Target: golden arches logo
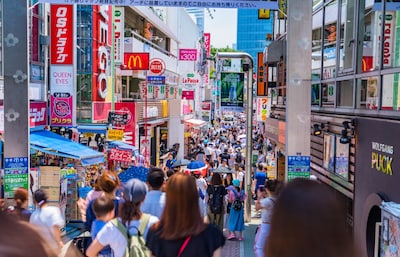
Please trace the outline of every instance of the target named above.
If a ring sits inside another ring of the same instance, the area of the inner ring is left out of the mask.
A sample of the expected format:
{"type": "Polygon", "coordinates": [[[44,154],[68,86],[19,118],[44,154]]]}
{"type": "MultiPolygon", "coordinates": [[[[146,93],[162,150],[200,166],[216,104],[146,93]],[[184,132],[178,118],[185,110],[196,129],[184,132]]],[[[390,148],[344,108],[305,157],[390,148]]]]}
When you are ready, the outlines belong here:
{"type": "Polygon", "coordinates": [[[149,68],[149,58],[148,53],[125,53],[124,56],[124,64],[127,70],[148,70],[149,68]]]}

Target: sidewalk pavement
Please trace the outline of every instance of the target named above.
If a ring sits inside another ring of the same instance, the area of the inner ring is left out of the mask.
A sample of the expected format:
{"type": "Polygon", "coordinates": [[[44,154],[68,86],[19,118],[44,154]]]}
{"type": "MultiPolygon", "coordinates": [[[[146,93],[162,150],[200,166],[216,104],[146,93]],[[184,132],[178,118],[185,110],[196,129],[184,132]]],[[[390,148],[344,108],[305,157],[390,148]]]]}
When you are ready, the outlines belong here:
{"type": "Polygon", "coordinates": [[[226,240],[225,246],[222,249],[221,257],[255,257],[253,248],[255,236],[255,232],[257,227],[261,222],[261,218],[255,218],[254,216],[255,212],[254,205],[252,205],[252,216],[250,222],[245,223],[245,229],[243,233],[243,241],[233,240],[226,240]]]}

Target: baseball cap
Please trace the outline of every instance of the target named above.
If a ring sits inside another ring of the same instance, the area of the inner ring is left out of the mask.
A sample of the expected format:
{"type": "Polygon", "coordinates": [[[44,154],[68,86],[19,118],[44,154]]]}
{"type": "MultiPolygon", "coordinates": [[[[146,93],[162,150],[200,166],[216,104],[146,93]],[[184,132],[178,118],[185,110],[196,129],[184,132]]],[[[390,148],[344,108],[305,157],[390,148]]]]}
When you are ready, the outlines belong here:
{"type": "Polygon", "coordinates": [[[234,179],[233,181],[232,179],[232,183],[235,187],[239,187],[240,185],[240,181],[238,179],[234,179]]]}
{"type": "Polygon", "coordinates": [[[144,200],[148,190],[146,184],[140,180],[135,178],[130,180],[125,184],[123,191],[125,200],[131,202],[136,203],[140,202],[144,200]]]}

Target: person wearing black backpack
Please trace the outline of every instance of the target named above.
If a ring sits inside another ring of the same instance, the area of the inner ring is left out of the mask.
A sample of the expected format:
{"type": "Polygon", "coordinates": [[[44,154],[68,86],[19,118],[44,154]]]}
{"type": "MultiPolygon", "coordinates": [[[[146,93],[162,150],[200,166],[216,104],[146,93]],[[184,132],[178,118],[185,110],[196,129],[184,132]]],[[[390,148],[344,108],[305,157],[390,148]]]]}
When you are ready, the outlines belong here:
{"type": "Polygon", "coordinates": [[[208,220],[210,224],[214,224],[218,227],[223,231],[224,220],[225,208],[226,203],[225,202],[226,189],[223,185],[220,173],[213,173],[210,184],[207,189],[206,203],[208,203],[207,210],[207,214],[208,220]]]}

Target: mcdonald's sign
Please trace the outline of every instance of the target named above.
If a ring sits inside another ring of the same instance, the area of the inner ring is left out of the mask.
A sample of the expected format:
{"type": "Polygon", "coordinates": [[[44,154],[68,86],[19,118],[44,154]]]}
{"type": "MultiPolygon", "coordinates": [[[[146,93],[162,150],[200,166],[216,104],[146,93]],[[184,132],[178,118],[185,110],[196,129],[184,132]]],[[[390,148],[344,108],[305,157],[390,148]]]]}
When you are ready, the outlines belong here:
{"type": "Polygon", "coordinates": [[[149,70],[149,53],[124,53],[124,69],[129,70],[149,70]]]}

